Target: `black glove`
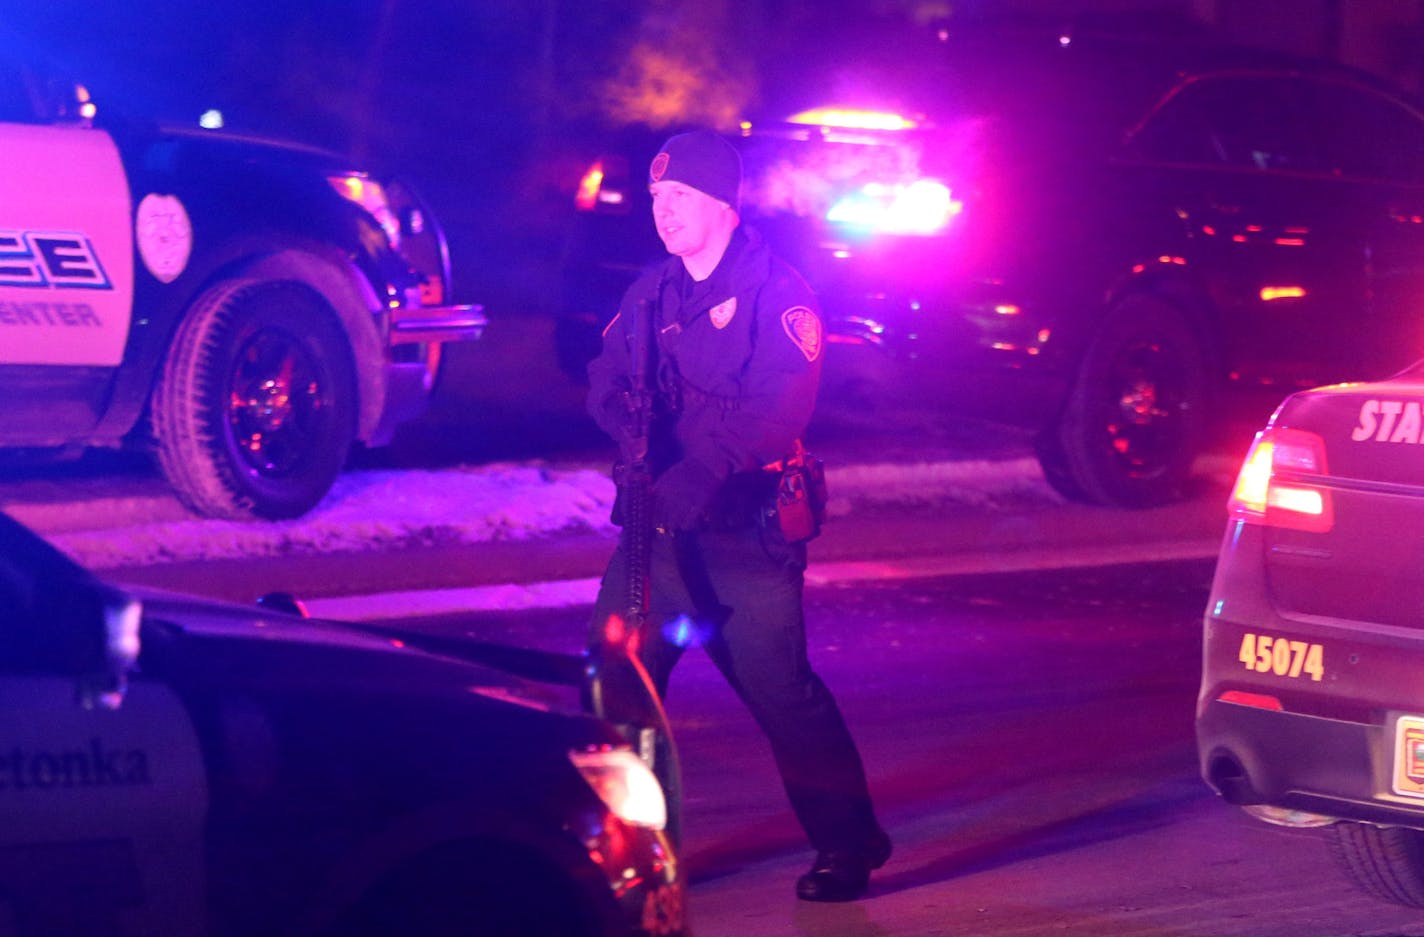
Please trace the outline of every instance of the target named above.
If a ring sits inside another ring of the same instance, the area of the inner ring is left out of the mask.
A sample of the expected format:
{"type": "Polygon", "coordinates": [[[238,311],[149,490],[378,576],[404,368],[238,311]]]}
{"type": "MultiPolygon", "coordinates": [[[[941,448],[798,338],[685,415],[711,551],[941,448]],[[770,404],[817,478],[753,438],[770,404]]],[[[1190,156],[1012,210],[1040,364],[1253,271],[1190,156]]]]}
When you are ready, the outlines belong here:
{"type": "Polygon", "coordinates": [[[620,382],[620,386],[616,386],[607,393],[600,402],[598,423],[622,447],[632,439],[648,432],[644,417],[650,413],[651,405],[641,402],[638,395],[624,386],[626,382],[620,382]]]}
{"type": "Polygon", "coordinates": [[[616,434],[618,430],[629,424],[634,417],[633,402],[626,379],[619,379],[600,399],[596,415],[600,425],[612,434],[616,434]]]}
{"type": "Polygon", "coordinates": [[[654,526],[671,531],[688,531],[697,529],[701,524],[708,508],[722,481],[699,462],[684,459],[674,464],[655,480],[652,487],[652,513],[654,526]]]}

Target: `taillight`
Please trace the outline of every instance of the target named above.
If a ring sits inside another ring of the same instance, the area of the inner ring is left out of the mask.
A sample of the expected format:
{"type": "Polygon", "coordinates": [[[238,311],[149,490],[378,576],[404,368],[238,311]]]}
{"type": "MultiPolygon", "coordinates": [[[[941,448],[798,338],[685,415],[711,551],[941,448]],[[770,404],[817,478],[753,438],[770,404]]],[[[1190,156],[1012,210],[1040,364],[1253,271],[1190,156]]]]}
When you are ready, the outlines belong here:
{"type": "Polygon", "coordinates": [[[379,182],[363,174],[349,173],[344,175],[328,177],[328,182],[338,194],[363,208],[380,225],[393,249],[400,246],[402,233],[400,224],[391,208],[385,190],[379,182]]]}
{"type": "Polygon", "coordinates": [[[875,233],[931,235],[942,232],[963,209],[962,202],[955,199],[949,186],[937,180],[921,179],[907,184],[869,183],[833,204],[826,216],[829,222],[875,233]]]}
{"type": "Polygon", "coordinates": [[[1329,490],[1313,479],[1323,479],[1327,473],[1324,440],[1316,434],[1301,430],[1284,428],[1270,428],[1257,434],[1239,472],[1227,506],[1231,515],[1250,523],[1316,532],[1326,532],[1333,527],[1333,508],[1329,490]]]}
{"type": "Polygon", "coordinates": [[[582,177],[578,185],[575,197],[575,206],[578,211],[591,211],[596,208],[605,175],[601,159],[592,164],[582,177]]]}
{"type": "Polygon", "coordinates": [[[628,211],[629,195],[629,176],[626,159],[615,156],[604,156],[594,161],[580,178],[574,201],[576,210],[583,212],[606,212],[620,213],[628,211]]]}

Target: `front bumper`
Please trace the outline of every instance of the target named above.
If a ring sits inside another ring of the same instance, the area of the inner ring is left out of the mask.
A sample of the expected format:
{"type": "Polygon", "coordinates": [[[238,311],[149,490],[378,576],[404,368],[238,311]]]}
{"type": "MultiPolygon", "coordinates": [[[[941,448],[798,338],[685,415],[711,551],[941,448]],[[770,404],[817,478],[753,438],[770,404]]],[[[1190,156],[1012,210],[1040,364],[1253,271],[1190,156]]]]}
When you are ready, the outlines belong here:
{"type": "Polygon", "coordinates": [[[454,305],[400,307],[391,310],[388,344],[392,346],[405,344],[474,341],[481,337],[488,321],[481,304],[458,304],[454,305]]]}
{"type": "Polygon", "coordinates": [[[600,868],[617,909],[617,925],[636,937],[684,937],[688,936],[686,881],[673,847],[664,833],[609,821],[597,835],[587,838],[583,844],[600,868]]]}
{"type": "Polygon", "coordinates": [[[374,428],[365,441],[369,446],[389,445],[398,426],[422,415],[425,411],[438,374],[441,344],[475,341],[481,338],[488,321],[482,306],[475,304],[425,306],[413,305],[391,309],[386,338],[385,387],[384,405],[374,428]]]}

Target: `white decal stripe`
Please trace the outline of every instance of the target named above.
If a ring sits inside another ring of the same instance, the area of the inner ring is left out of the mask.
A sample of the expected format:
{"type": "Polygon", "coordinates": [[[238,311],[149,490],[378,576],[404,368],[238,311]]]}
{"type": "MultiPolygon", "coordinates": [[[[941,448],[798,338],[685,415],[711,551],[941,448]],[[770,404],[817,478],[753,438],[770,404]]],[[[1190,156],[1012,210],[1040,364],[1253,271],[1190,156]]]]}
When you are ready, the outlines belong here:
{"type": "Polygon", "coordinates": [[[102,131],[76,127],[38,127],[0,123],[0,147],[9,165],[0,178],[0,364],[119,365],[130,326],[134,275],[130,196],[121,161],[112,139],[102,131]]]}

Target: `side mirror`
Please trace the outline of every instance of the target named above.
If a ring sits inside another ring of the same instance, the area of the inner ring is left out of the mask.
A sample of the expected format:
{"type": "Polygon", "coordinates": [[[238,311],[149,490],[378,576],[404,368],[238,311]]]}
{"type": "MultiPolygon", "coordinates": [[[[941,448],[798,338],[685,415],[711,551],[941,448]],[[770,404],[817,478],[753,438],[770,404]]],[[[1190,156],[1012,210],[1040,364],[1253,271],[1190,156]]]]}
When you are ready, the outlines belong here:
{"type": "Polygon", "coordinates": [[[36,107],[47,121],[56,124],[73,126],[90,127],[97,113],[97,107],[85,85],[67,78],[49,77],[41,82],[36,107]]]}
{"type": "Polygon", "coordinates": [[[113,709],[121,705],[132,673],[139,660],[142,605],[137,599],[93,576],[35,534],[0,511],[0,670],[8,674],[35,675],[75,679],[78,700],[83,706],[113,709]]]}
{"type": "Polygon", "coordinates": [[[86,708],[118,709],[127,691],[129,677],[137,665],[141,649],[140,630],[142,606],[140,601],[115,590],[103,589],[107,594],[101,596],[102,622],[102,648],[97,657],[97,667],[78,674],[78,701],[86,708]]]}
{"type": "Polygon", "coordinates": [[[290,593],[282,591],[274,591],[263,594],[257,598],[256,603],[260,608],[269,609],[304,618],[309,618],[310,614],[304,603],[295,596],[290,593]]]}

